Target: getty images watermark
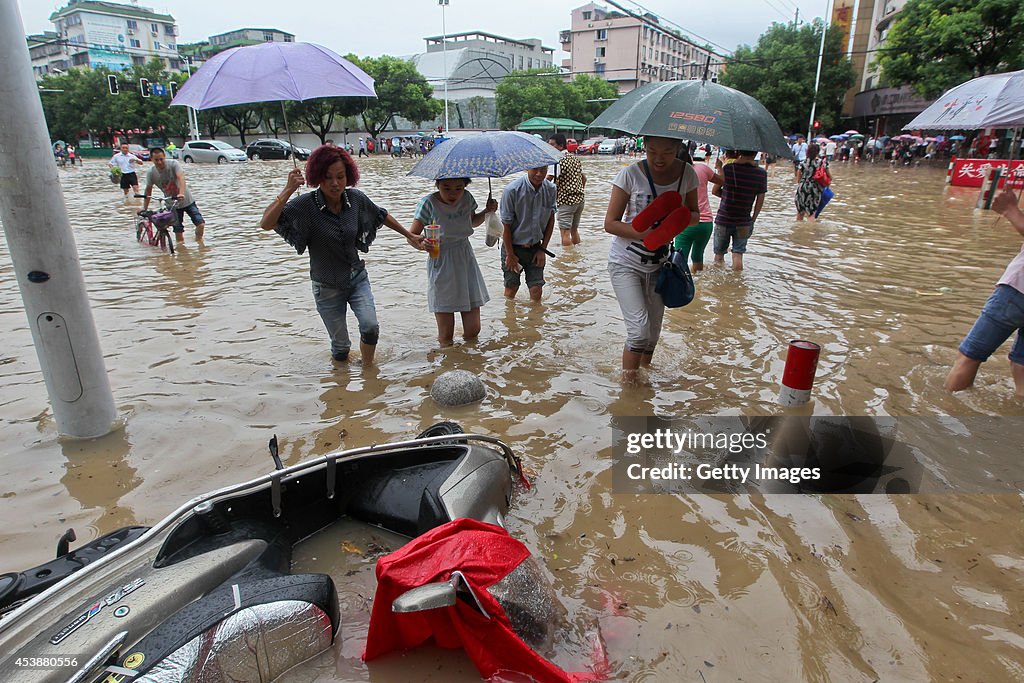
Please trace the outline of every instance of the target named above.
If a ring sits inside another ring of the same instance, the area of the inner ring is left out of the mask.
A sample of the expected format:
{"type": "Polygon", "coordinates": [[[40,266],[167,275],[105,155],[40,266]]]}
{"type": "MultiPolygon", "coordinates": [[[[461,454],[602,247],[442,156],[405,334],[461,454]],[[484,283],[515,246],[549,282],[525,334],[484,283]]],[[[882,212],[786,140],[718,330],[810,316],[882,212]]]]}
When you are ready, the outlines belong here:
{"type": "Polygon", "coordinates": [[[833,493],[1024,492],[1024,464],[1020,444],[1024,442],[1024,418],[996,418],[801,416],[773,417],[697,417],[691,418],[613,417],[613,486],[616,493],[833,493]]]}

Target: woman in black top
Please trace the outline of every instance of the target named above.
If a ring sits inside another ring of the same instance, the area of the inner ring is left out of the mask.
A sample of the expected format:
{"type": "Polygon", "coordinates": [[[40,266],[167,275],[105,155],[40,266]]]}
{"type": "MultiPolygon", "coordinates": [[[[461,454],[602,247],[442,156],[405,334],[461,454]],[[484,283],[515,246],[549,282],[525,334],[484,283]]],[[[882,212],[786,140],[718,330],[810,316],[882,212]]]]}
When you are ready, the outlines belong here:
{"type": "Polygon", "coordinates": [[[330,336],[332,357],[337,361],[347,361],[351,347],[346,316],[350,306],[359,323],[361,353],[363,365],[372,364],[379,333],[375,305],[364,263],[357,252],[367,252],[379,226],[385,225],[403,235],[414,248],[423,250],[423,237],[411,233],[384,209],[377,206],[363,193],[353,187],[359,180],[357,165],[346,151],[332,145],[323,145],[314,150],[307,162],[305,180],[301,170],[295,168],[289,173],[285,189],[265,210],[260,226],[264,230],[274,229],[301,254],[308,248],[313,293],[317,308],[330,336]],[[319,188],[312,192],[287,200],[303,183],[319,188]]]}

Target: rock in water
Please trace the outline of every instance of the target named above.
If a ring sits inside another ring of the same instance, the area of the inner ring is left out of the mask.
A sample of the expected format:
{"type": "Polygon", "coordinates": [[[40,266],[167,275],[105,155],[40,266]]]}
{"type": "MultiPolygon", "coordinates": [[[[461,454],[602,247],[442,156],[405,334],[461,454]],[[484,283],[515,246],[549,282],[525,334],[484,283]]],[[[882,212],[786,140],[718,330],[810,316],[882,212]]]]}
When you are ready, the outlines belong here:
{"type": "Polygon", "coordinates": [[[486,394],[486,390],[482,381],[473,373],[462,370],[454,370],[442,373],[434,382],[431,388],[431,395],[438,404],[446,406],[459,406],[483,400],[486,394]]]}

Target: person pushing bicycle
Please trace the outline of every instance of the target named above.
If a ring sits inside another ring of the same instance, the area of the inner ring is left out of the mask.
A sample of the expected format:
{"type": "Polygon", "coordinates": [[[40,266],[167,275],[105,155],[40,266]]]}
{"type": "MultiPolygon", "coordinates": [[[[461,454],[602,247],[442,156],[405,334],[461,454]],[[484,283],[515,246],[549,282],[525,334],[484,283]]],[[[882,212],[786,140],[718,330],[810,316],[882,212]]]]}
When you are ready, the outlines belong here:
{"type": "Polygon", "coordinates": [[[150,204],[153,185],[159,186],[166,196],[178,197],[178,203],[173,207],[176,217],[174,229],[176,239],[180,242],[184,241],[183,217],[187,213],[195,227],[195,237],[197,242],[202,242],[205,225],[205,221],[196,204],[187,185],[182,164],[176,160],[168,160],[164,148],[154,147],[150,151],[152,166],[146,176],[146,186],[143,210],[147,210],[150,204]]]}

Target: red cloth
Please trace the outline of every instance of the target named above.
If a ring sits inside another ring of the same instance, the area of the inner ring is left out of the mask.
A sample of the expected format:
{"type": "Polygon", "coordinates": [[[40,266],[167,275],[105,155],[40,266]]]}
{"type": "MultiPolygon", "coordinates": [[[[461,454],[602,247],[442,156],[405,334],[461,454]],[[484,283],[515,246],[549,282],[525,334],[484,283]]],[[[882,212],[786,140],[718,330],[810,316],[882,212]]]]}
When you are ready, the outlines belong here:
{"type": "Polygon", "coordinates": [[[514,672],[528,676],[539,683],[575,683],[599,679],[592,673],[567,673],[535,652],[515,634],[507,617],[497,601],[486,589],[504,577],[529,556],[529,550],[500,527],[469,519],[457,519],[423,534],[398,550],[379,559],[376,568],[378,584],[373,603],[366,645],[362,657],[366,662],[396,650],[401,651],[425,644],[432,638],[439,647],[449,649],[464,648],[484,679],[488,679],[503,672],[514,672]],[[413,613],[394,613],[391,607],[393,601],[407,590],[429,583],[447,581],[455,570],[461,571],[491,619],[461,599],[452,607],[413,613]]]}

